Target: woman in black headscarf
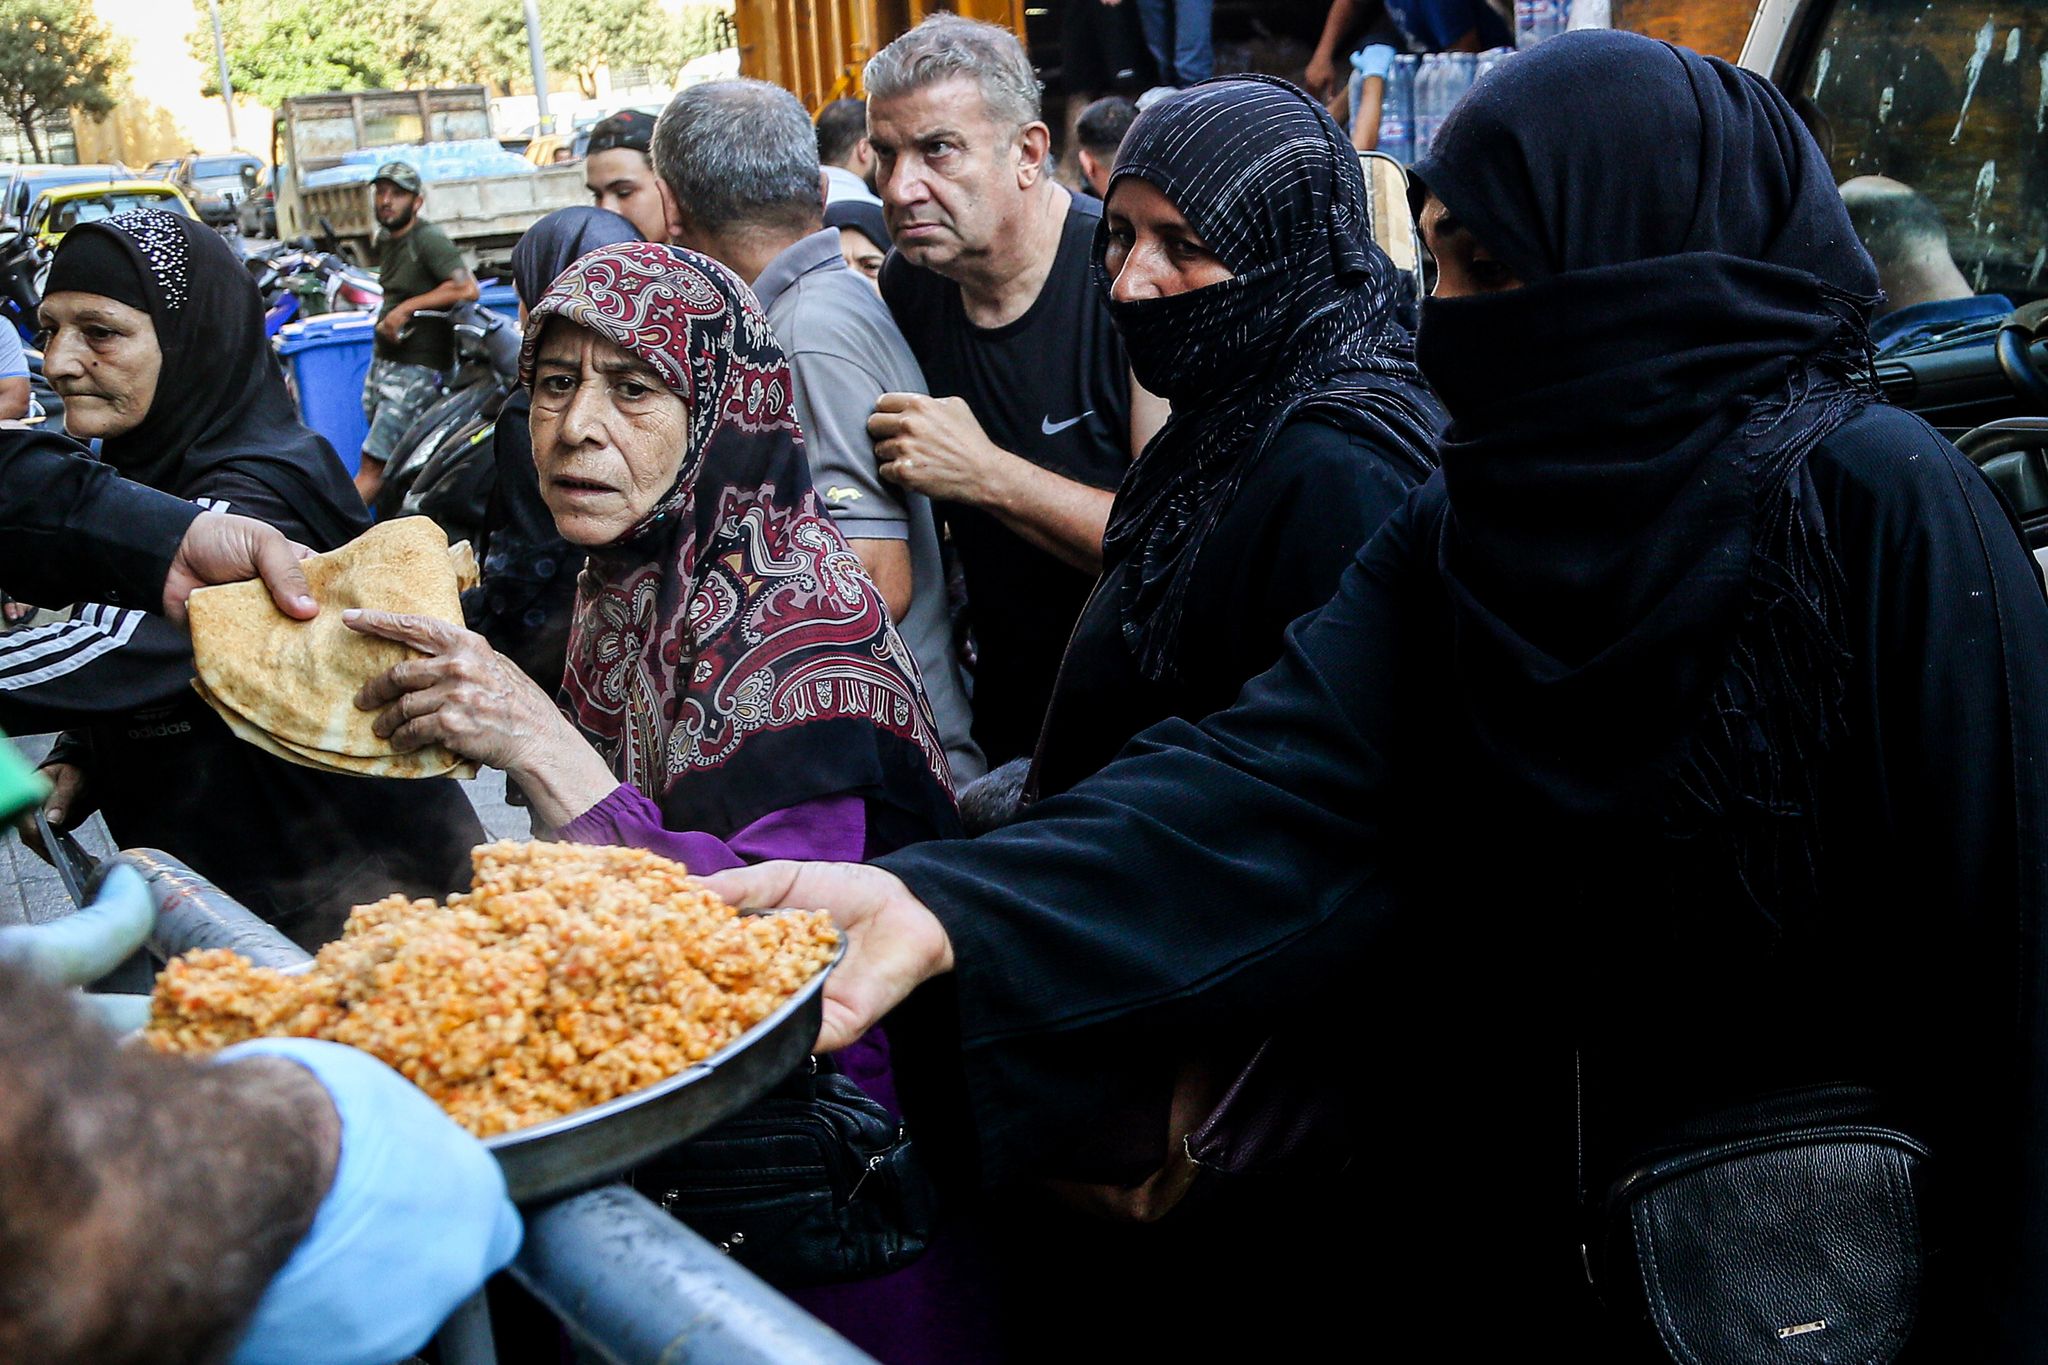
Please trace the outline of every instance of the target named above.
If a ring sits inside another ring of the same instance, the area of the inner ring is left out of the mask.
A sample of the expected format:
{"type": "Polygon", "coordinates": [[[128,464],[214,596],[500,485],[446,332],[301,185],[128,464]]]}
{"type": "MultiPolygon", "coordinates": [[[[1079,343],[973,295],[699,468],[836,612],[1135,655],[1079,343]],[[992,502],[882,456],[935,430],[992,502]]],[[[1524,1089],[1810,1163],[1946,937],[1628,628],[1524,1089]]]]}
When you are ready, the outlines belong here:
{"type": "MultiPolygon", "coordinates": [[[[493,430],[493,454],[497,472],[479,586],[464,596],[468,624],[542,686],[551,689],[561,683],[578,575],[586,553],[561,538],[539,489],[529,428],[530,392],[521,384],[508,396],[493,430]]],[[[518,241],[512,255],[513,278],[523,317],[572,263],[601,246],[642,240],[633,225],[617,213],[586,206],[559,210],[540,219],[518,241]]]]}
{"type": "MultiPolygon", "coordinates": [[[[1096,277],[1140,384],[1172,402],[1173,414],[1130,469],[1110,514],[1103,574],[1067,646],[1023,795],[1026,803],[1055,796],[1103,767],[1138,733],[1167,717],[1196,721],[1224,708],[1280,655],[1287,625],[1326,603],[1355,553],[1430,473],[1443,415],[1412,361],[1412,337],[1396,320],[1397,272],[1371,239],[1358,158],[1327,113],[1295,87],[1264,77],[1229,77],[1200,84],[1142,114],[1119,151],[1098,235],[1096,277]]],[[[1253,1274],[1307,1280],[1325,1260],[1292,1231],[1327,1214],[1331,1190],[1310,1149],[1344,1159],[1342,1090],[1322,1063],[1343,1050],[1302,1035],[1274,1039],[1255,1026],[1194,1056],[1164,1046],[1097,1063],[1127,1071],[1126,1104],[1100,1127],[1092,1159],[1108,1182],[1066,1189],[1092,1213],[1149,1225],[1112,1228],[1035,1193],[1017,1199],[997,1240],[1012,1261],[1001,1277],[1015,1309],[1006,1333],[1022,1357],[1054,1352],[1065,1323],[1037,1311],[1050,1298],[1103,1325],[1097,1343],[1106,1354],[1198,1352],[1214,1344],[1201,1316],[1167,1324],[1114,1311],[1128,1296],[1207,1295],[1245,1287],[1253,1274]],[[1210,1171],[1197,1190],[1192,1159],[1230,1168],[1210,1171]],[[1223,1105],[1232,1090],[1263,1099],[1223,1105]]]]}
{"type": "MultiPolygon", "coordinates": [[[[1361,1268],[1357,1336],[1396,1358],[1514,1359],[1539,1341],[1579,1362],[1791,1358],[1891,1359],[1907,1333],[1920,1360],[2030,1360],[2048,1337],[2042,922],[2048,867],[2048,602],[2008,515],[1974,469],[1926,424],[1875,400],[1865,330],[1875,283],[1812,138],[1762,78],[1640,36],[1571,34],[1510,60],[1475,86],[1420,169],[1441,291],[1424,305],[1418,359],[1453,416],[1434,479],[1367,546],[1328,607],[1293,633],[1279,663],[1219,717],[1154,726],[1101,773],[982,840],[902,851],[873,871],[810,865],[727,874],[713,887],[748,904],[832,905],[858,946],[830,983],[853,1028],[928,977],[923,1031],[897,1028],[899,1074],[913,1120],[955,1119],[957,1146],[990,1181],[1069,1172],[1125,1097],[1122,1076],[1092,1063],[1147,1038],[1205,1039],[1258,1022],[1311,1021],[1360,1043],[1359,1083],[1382,1104],[1354,1172],[1377,1213],[1330,1229],[1333,1252],[1361,1268]],[[1611,1185],[1654,1153],[1823,1122],[1898,1129],[1929,1148],[1928,1188],[1882,1140],[1849,1141],[1870,1165],[1830,1164],[1803,1138],[1761,1183],[1677,1212],[1609,1201],[1611,1185]],[[1433,1070],[1379,1088],[1375,1054],[1420,1054],[1433,1070]],[[1374,1027],[1358,1011],[1401,983],[1405,1016],[1374,1027]],[[1748,1319],[1733,1310],[1811,1282],[1828,1291],[1813,1311],[1793,1293],[1748,1319]],[[1735,1351],[1677,1345],[1724,1321],[1746,1338],[1735,1351]],[[1705,1312],[1650,1318],[1630,1304],[1691,1294],[1705,1312]],[[1874,1219],[1834,1245],[1844,1195],[1874,1219]],[[1900,1273],[1922,1243],[1932,1248],[1923,1285],[1900,1273]],[[1743,1225],[1765,1209],[1783,1218],[1768,1234],[1743,1225]]],[[[1294,1305],[1270,1298],[1244,1310],[1282,1335],[1294,1305]]]]}
{"type": "Polygon", "coordinates": [[[1193,720],[1228,706],[1244,683],[1277,659],[1285,626],[1327,601],[1355,552],[1435,466],[1434,444],[1444,417],[1412,360],[1412,337],[1395,319],[1397,271],[1371,239],[1358,160],[1327,112],[1294,87],[1268,77],[1226,77],[1196,86],[1140,116],[1119,151],[1098,233],[1096,277],[1140,384],[1172,403],[1173,415],[1143,451],[1120,487],[1105,534],[1103,575],[1071,638],[1027,785],[1026,800],[1058,793],[1106,764],[1141,729],[1171,715],[1193,720]]]}
{"type": "MultiPolygon", "coordinates": [[[[0,644],[0,725],[19,735],[69,726],[44,765],[54,789],[47,807],[57,828],[75,827],[98,807],[117,843],[169,850],[309,948],[336,935],[350,906],[396,891],[435,896],[466,882],[468,849],[484,837],[467,799],[455,783],[365,779],[312,772],[272,757],[236,739],[192,691],[191,646],[182,631],[156,615],[106,604],[79,607],[68,622],[9,635],[0,644]]],[[[75,437],[100,440],[101,458],[132,480],[209,506],[263,519],[314,550],[334,549],[367,528],[368,517],[329,444],[299,421],[263,329],[261,296],[223,238],[192,219],[147,209],[70,231],[52,263],[42,308],[46,375],[66,399],[66,427],[75,437]]]]}

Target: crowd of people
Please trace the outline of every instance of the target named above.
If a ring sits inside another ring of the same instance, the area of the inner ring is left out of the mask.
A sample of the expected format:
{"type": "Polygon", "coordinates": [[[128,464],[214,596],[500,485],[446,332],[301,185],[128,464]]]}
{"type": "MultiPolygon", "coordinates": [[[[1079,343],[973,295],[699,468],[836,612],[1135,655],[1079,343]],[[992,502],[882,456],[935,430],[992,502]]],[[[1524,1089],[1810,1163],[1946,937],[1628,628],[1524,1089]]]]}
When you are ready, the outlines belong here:
{"type": "MultiPolygon", "coordinates": [[[[1377,244],[1357,154],[1318,87],[1206,73],[1206,4],[1137,4],[1153,63],[1185,88],[1144,108],[1110,95],[1081,114],[1080,194],[1059,182],[1031,62],[1007,30],[940,13],[890,43],[816,120],[776,85],[718,80],[592,133],[591,206],[542,219],[513,256],[525,348],[493,440],[499,492],[470,623],[352,612],[345,624],[413,651],[355,700],[401,751],[437,744],[508,775],[546,837],[663,852],[740,906],[830,908],[849,942],[828,985],[823,1068],[899,1142],[890,1188],[809,1203],[830,1234],[736,1254],[881,1361],[1271,1357],[1352,1344],[1406,1358],[1505,1359],[1542,1340],[1585,1362],[1756,1359],[1792,1330],[1866,1359],[2035,1360],[2048,1340],[2048,1054],[2042,915],[2048,883],[2048,598],[2006,507],[1946,439],[1875,394],[1873,318],[1887,289],[1908,315],[1950,296],[1873,264],[1856,224],[1925,237],[1897,186],[1837,185],[1806,126],[1767,80],[1626,33],[1571,33],[1499,66],[1448,117],[1412,182],[1435,285],[1422,300],[1377,244]]],[[[87,602],[62,626],[0,639],[0,727],[67,731],[44,769],[53,826],[103,808],[117,840],[166,847],[310,947],[354,901],[452,890],[479,831],[458,786],[315,775],[241,745],[192,694],[182,603],[197,584],[263,576],[282,611],[314,615],[295,557],[358,535],[369,518],[333,451],[294,416],[247,276],[216,235],[142,212],[72,231],[56,255],[41,319],[70,437],[0,431],[0,586],[29,600],[87,602]]],[[[488,1159],[387,1070],[328,1045],[287,1041],[207,1067],[118,1053],[57,996],[0,964],[0,1281],[34,1287],[63,1311],[0,1310],[0,1358],[45,1360],[350,1360],[403,1349],[516,1249],[517,1223],[488,1159]],[[159,1282],[210,1255],[234,1261],[233,1283],[197,1300],[159,1282]],[[211,1119],[149,1125],[115,1155],[107,1116],[144,1110],[211,1119]],[[175,1214],[144,1192],[173,1179],[205,1187],[175,1214]],[[184,1240],[156,1265],[139,1248],[167,1217],[184,1240]]],[[[441,344],[407,324],[476,292],[396,161],[375,190],[391,251],[361,488],[441,344]]],[[[683,1146],[643,1174],[652,1192],[729,1178],[683,1146]]],[[[1369,7],[1335,6],[1332,52],[1369,7]]]]}

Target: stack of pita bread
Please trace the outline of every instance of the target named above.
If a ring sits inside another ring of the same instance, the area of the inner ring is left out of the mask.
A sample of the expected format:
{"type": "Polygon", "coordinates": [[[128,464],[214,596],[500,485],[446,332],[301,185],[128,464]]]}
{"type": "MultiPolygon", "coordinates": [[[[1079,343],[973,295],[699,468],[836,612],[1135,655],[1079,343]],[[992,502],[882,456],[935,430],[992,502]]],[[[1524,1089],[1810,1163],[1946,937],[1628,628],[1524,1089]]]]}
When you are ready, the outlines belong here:
{"type": "Polygon", "coordinates": [[[440,746],[402,754],[372,731],[377,713],[360,709],[353,702],[361,688],[416,652],[406,646],[348,629],[341,612],[355,608],[424,615],[461,626],[460,590],[477,582],[476,560],[466,541],[450,547],[443,531],[425,516],[386,521],[336,550],[300,561],[320,611],[312,621],[298,621],[279,612],[262,582],[253,581],[196,590],[188,601],[189,624],[197,673],[194,688],[240,738],[280,758],[320,770],[381,777],[474,777],[477,767],[440,746]]]}

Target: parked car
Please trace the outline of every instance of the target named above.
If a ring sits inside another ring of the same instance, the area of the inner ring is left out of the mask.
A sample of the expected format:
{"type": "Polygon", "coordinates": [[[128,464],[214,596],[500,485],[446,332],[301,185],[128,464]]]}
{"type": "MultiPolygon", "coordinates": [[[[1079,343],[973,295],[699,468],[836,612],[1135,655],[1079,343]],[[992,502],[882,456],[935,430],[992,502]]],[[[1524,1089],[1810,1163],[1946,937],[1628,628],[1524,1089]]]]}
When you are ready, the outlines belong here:
{"type": "Polygon", "coordinates": [[[238,209],[237,220],[241,234],[250,238],[276,238],[278,234],[276,205],[281,173],[276,166],[261,169],[245,166],[243,176],[246,193],[238,209]]]}
{"type": "Polygon", "coordinates": [[[107,183],[67,185],[47,190],[38,198],[28,221],[28,228],[45,251],[53,251],[69,229],[136,209],[152,208],[197,218],[192,206],[175,185],[161,181],[122,180],[107,183]]]}
{"type": "Polygon", "coordinates": [[[26,163],[6,166],[0,170],[5,179],[5,190],[0,192],[0,217],[27,220],[37,199],[44,192],[58,186],[87,183],[105,184],[129,179],[132,174],[127,167],[119,163],[69,164],[26,163]]]}
{"type": "Polygon", "coordinates": [[[263,168],[263,160],[249,153],[235,152],[215,155],[189,155],[180,160],[170,179],[184,194],[204,222],[217,227],[236,224],[238,207],[248,192],[244,177],[244,167],[252,168],[259,176],[263,168]]]}

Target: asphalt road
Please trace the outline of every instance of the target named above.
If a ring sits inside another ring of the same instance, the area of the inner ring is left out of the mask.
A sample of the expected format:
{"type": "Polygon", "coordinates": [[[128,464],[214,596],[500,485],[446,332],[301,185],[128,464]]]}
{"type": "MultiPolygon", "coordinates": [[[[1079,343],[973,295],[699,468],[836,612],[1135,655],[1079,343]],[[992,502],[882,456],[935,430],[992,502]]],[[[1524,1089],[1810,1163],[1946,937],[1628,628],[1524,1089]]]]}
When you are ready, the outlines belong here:
{"type": "MultiPolygon", "coordinates": [[[[70,912],[72,906],[55,871],[23,845],[11,826],[0,837],[0,925],[43,922],[70,912]]],[[[487,769],[475,780],[462,784],[488,833],[494,838],[527,838],[531,832],[527,810],[506,803],[503,772],[487,769]]],[[[82,845],[97,856],[107,856],[116,848],[101,818],[95,814],[76,833],[82,845]]],[[[15,745],[35,763],[48,751],[52,736],[18,738],[15,745]]]]}

